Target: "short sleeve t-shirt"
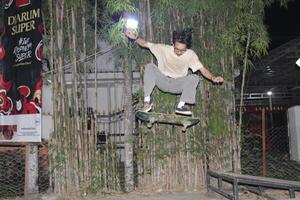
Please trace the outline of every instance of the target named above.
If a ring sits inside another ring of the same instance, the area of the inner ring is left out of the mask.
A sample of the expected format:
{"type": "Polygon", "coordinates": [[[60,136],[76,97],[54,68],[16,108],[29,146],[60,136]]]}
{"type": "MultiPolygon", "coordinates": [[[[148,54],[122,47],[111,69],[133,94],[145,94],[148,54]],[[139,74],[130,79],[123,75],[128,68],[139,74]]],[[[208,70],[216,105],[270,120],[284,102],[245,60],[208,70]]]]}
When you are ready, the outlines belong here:
{"type": "Polygon", "coordinates": [[[194,72],[195,72],[203,67],[203,66],[195,52],[193,50],[189,49],[183,54],[179,56],[175,54],[173,46],[169,45],[162,44],[148,43],[149,48],[156,58],[158,63],[158,69],[165,75],[173,78],[177,78],[185,76],[188,74],[188,70],[189,68],[194,72]]]}

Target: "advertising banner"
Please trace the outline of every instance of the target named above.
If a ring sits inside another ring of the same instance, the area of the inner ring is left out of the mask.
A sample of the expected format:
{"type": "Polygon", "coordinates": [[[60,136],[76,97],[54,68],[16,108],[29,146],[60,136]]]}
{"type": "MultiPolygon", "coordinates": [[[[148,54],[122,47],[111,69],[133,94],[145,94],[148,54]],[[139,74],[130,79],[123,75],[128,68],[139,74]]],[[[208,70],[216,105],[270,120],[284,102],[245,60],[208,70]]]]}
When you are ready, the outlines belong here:
{"type": "Polygon", "coordinates": [[[43,46],[42,35],[44,31],[41,9],[41,0],[4,0],[4,21],[1,33],[0,56],[0,142],[41,142],[41,118],[42,96],[42,52],[43,46]]]}

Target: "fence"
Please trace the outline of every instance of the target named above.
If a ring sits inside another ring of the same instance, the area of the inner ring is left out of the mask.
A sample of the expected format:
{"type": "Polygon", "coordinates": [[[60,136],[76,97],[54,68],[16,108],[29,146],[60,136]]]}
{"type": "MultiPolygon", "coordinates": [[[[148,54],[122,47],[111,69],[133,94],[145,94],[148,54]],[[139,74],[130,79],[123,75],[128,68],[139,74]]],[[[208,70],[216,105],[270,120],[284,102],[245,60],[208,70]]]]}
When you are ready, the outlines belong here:
{"type": "MultiPolygon", "coordinates": [[[[25,176],[25,145],[2,145],[0,148],[0,198],[11,197],[16,196],[20,196],[24,194],[25,176]]],[[[49,182],[48,159],[48,148],[46,143],[39,145],[39,163],[38,186],[39,192],[45,192],[49,187],[49,182]]]]}
{"type": "MultiPolygon", "coordinates": [[[[18,145],[0,145],[0,199],[2,198],[20,196],[24,196],[25,176],[25,145],[18,145]]],[[[123,111],[117,111],[116,113],[112,113],[99,115],[97,121],[98,125],[97,140],[97,150],[105,149],[105,145],[109,141],[117,145],[118,153],[119,166],[120,178],[123,185],[124,179],[124,168],[123,164],[124,144],[124,134],[123,115],[123,111]]],[[[48,152],[48,147],[47,143],[42,143],[44,144],[39,145],[39,168],[38,187],[40,193],[46,192],[49,188],[50,182],[49,163],[48,152]]]]}
{"type": "Polygon", "coordinates": [[[241,146],[241,157],[242,173],[252,175],[262,176],[265,169],[266,176],[276,178],[298,181],[300,181],[300,164],[295,161],[290,160],[289,151],[289,144],[288,131],[287,126],[281,126],[268,129],[265,132],[265,139],[263,139],[262,129],[250,129],[244,130],[242,135],[241,146]],[[265,140],[265,146],[263,143],[265,140]]]}

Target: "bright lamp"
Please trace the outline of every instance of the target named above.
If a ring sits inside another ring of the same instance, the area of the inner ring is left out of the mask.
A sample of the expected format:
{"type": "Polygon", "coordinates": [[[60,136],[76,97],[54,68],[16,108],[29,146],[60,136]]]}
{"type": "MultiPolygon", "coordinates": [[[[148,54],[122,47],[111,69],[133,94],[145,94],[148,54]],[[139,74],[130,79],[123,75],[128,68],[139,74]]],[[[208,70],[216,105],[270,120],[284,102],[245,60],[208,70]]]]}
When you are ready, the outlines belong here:
{"type": "Polygon", "coordinates": [[[136,19],[130,18],[126,20],[126,24],[125,25],[127,29],[137,29],[138,25],[138,21],[136,19]]]}

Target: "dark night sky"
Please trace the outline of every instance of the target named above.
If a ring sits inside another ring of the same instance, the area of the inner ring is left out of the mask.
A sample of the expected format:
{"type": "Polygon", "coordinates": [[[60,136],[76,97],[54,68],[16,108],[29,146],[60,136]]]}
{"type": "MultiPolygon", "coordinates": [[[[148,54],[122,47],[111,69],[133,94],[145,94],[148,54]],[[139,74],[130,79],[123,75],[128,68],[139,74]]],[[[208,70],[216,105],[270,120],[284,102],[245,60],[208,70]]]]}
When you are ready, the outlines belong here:
{"type": "Polygon", "coordinates": [[[277,47],[284,43],[289,41],[297,37],[300,37],[300,0],[296,0],[296,1],[288,3],[288,7],[286,8],[282,7],[277,3],[265,9],[265,24],[267,25],[271,40],[270,46],[270,50],[277,47]]]}

